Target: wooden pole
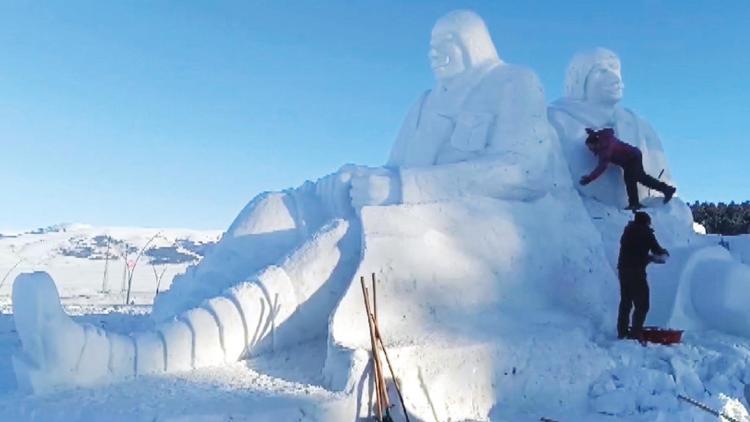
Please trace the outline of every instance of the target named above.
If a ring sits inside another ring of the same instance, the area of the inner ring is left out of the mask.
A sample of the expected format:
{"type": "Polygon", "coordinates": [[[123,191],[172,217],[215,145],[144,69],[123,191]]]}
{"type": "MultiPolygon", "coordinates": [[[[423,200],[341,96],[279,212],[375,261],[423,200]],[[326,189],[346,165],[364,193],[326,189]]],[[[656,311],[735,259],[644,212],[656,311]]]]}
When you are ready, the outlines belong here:
{"type": "MultiPolygon", "coordinates": [[[[376,358],[378,362],[379,372],[379,381],[380,383],[384,406],[386,410],[386,414],[388,414],[388,410],[390,406],[389,398],[387,392],[387,388],[384,376],[384,369],[378,353],[376,353],[376,358]]],[[[377,332],[378,322],[377,301],[375,273],[371,273],[373,306],[373,324],[376,342],[376,347],[378,337],[377,332]]]]}
{"type": "Polygon", "coordinates": [[[379,356],[377,345],[377,338],[374,318],[371,309],[369,299],[370,297],[368,288],[366,288],[367,297],[366,298],[366,305],[373,335],[373,339],[372,339],[374,346],[373,352],[374,366],[376,370],[375,373],[376,384],[378,389],[378,396],[380,404],[380,408],[385,411],[385,416],[384,420],[387,420],[388,412],[388,403],[384,378],[383,377],[383,368],[379,356]]]}
{"type": "Polygon", "coordinates": [[[396,389],[397,394],[401,403],[404,414],[407,422],[409,422],[409,417],[406,409],[404,400],[398,384],[397,379],[383,340],[380,334],[377,324],[375,326],[375,332],[376,338],[380,344],[384,354],[394,385],[396,389]]]}
{"type": "Polygon", "coordinates": [[[373,314],[375,322],[377,323],[378,319],[377,305],[376,284],[376,282],[375,273],[371,273],[372,280],[373,302],[373,314]]]}
{"type": "Polygon", "coordinates": [[[370,335],[373,364],[373,372],[375,381],[376,397],[376,406],[378,421],[383,422],[383,411],[382,407],[378,373],[378,366],[376,356],[377,351],[375,338],[370,311],[368,290],[365,285],[364,276],[360,278],[365,305],[370,335]]]}

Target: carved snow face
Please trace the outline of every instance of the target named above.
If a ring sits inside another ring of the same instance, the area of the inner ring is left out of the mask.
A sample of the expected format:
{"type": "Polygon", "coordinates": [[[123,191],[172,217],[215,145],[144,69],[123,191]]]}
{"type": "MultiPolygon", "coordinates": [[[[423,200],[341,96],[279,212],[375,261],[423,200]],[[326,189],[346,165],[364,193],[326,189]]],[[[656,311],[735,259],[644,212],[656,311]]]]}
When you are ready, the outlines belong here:
{"type": "Polygon", "coordinates": [[[440,81],[448,80],[464,72],[466,69],[464,62],[463,52],[454,35],[449,33],[434,32],[431,38],[429,56],[431,67],[436,78],[440,81]]]}
{"type": "Polygon", "coordinates": [[[585,87],[586,101],[601,104],[607,104],[612,105],[622,100],[624,84],[620,76],[620,62],[611,59],[598,62],[593,67],[587,77],[585,87]]]}

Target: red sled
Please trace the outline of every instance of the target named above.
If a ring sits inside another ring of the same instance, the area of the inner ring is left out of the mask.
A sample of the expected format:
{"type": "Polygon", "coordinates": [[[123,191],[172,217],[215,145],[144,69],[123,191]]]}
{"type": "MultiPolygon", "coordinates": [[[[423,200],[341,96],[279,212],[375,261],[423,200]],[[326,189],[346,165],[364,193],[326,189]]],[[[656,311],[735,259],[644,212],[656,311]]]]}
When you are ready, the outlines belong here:
{"type": "Polygon", "coordinates": [[[675,344],[680,344],[683,330],[664,329],[658,327],[648,326],[649,327],[644,327],[642,331],[643,339],[648,342],[666,345],[675,344]]]}

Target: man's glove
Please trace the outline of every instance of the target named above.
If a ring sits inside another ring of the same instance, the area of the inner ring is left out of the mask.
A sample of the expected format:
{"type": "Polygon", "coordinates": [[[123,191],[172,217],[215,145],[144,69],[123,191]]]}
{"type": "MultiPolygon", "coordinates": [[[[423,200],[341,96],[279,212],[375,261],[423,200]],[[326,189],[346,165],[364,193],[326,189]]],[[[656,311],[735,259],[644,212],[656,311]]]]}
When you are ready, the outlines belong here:
{"type": "Polygon", "coordinates": [[[658,255],[649,255],[649,261],[655,263],[659,264],[663,264],[666,263],[666,259],[668,255],[669,254],[662,254],[658,255]]]}
{"type": "Polygon", "coordinates": [[[582,176],[579,181],[579,183],[583,186],[585,186],[591,182],[591,179],[587,176],[582,176]]]}

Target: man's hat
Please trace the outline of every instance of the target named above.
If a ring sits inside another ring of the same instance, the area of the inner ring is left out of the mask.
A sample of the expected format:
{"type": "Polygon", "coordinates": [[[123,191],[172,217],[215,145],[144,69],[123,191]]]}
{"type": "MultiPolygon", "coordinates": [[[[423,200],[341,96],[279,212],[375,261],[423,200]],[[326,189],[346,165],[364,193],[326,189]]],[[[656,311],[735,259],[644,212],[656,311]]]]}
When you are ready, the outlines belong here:
{"type": "Polygon", "coordinates": [[[652,224],[651,223],[651,219],[649,215],[645,212],[641,211],[637,211],[635,214],[634,221],[639,224],[648,225],[652,224]]]}

